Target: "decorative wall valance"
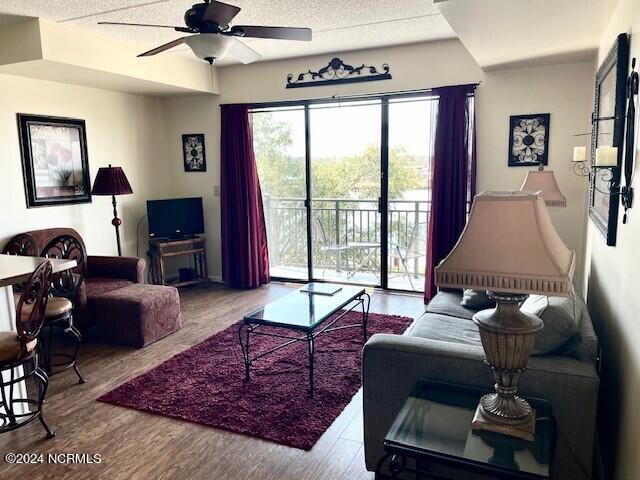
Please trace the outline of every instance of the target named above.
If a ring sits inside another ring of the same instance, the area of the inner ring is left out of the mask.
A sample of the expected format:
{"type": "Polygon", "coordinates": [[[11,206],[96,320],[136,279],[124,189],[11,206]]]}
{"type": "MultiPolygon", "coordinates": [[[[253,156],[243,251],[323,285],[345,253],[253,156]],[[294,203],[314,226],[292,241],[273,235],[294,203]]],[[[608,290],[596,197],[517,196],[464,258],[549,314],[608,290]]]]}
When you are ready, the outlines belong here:
{"type": "Polygon", "coordinates": [[[380,71],[374,66],[369,66],[363,65],[356,67],[346,64],[340,59],[335,57],[324,67],[316,71],[309,70],[308,72],[298,74],[297,77],[293,74],[288,74],[286,88],[296,88],[309,87],[333,84],[341,84],[363,82],[385,80],[391,79],[390,68],[388,64],[383,64],[380,71]]]}

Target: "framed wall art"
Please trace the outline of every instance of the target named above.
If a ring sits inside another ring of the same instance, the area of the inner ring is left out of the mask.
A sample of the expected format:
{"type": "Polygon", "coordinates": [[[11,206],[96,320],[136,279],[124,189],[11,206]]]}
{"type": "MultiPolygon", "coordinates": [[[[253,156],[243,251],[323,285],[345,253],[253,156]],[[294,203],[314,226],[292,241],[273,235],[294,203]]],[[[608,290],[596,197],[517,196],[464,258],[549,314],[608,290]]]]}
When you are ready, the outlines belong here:
{"type": "MultiPolygon", "coordinates": [[[[627,34],[620,34],[596,74],[594,109],[592,120],[591,157],[592,166],[595,161],[595,153],[597,148],[603,146],[612,146],[618,148],[618,167],[622,164],[625,123],[626,80],[627,80],[629,57],[629,39],[627,34]]],[[[606,240],[607,245],[612,246],[616,245],[618,211],[619,207],[618,194],[611,192],[610,185],[620,185],[620,167],[591,174],[589,213],[590,218],[606,240]]]]}
{"type": "Polygon", "coordinates": [[[204,134],[183,134],[182,136],[183,156],[185,172],[206,172],[206,159],[204,134]]]}
{"type": "Polygon", "coordinates": [[[529,167],[539,165],[548,165],[550,113],[543,113],[541,114],[517,115],[510,117],[509,152],[508,161],[508,166],[522,166],[529,167]]]}
{"type": "Polygon", "coordinates": [[[91,192],[85,124],[84,120],[58,117],[24,114],[19,113],[17,116],[21,150],[23,173],[27,206],[28,208],[91,202],[91,192]]]}

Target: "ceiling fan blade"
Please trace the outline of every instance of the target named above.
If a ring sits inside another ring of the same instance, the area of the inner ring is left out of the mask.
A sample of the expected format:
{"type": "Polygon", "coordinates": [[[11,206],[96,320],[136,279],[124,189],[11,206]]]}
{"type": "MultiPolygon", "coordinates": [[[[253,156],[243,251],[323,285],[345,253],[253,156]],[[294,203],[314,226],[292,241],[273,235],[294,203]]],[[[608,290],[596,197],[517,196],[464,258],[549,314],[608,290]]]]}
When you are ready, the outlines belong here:
{"type": "Polygon", "coordinates": [[[208,21],[213,22],[220,26],[224,27],[228,25],[235,16],[240,12],[241,8],[218,1],[212,0],[209,4],[203,16],[203,21],[208,21]]]}
{"type": "Polygon", "coordinates": [[[232,39],[234,40],[231,46],[228,51],[228,54],[234,57],[239,60],[244,64],[251,63],[262,58],[260,54],[237,39],[232,39]]]}
{"type": "Polygon", "coordinates": [[[179,45],[185,42],[188,37],[183,37],[170,42],[165,44],[143,53],[138,55],[138,57],[152,56],[170,49],[179,45]]]}
{"type": "Polygon", "coordinates": [[[259,38],[307,41],[312,41],[312,30],[309,28],[283,27],[261,26],[253,26],[235,25],[230,29],[230,33],[237,36],[259,38]]]}
{"type": "Polygon", "coordinates": [[[165,28],[170,28],[175,29],[184,28],[182,27],[178,27],[169,25],[151,24],[130,23],[116,22],[98,22],[98,25],[105,25],[128,26],[150,27],[165,28]]]}

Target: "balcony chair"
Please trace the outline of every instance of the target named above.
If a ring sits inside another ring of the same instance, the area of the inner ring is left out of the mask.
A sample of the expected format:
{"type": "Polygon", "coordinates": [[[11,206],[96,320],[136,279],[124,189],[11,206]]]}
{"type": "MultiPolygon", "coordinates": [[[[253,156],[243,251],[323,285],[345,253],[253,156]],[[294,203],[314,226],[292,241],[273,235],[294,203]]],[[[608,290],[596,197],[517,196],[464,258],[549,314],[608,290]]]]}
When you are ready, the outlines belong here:
{"type": "Polygon", "coordinates": [[[16,314],[16,331],[0,332],[0,390],[1,394],[0,433],[17,429],[38,418],[45,429],[49,438],[53,438],[55,434],[43,417],[42,408],[48,385],[48,376],[38,365],[38,337],[42,327],[48,302],[48,294],[52,270],[51,263],[47,261],[39,265],[25,284],[17,303],[16,314]],[[25,382],[33,380],[35,388],[26,388],[25,382]]]}
{"type": "Polygon", "coordinates": [[[337,257],[343,252],[347,252],[347,278],[350,279],[366,264],[370,261],[376,250],[380,248],[380,244],[373,242],[349,242],[342,244],[333,243],[329,241],[324,228],[319,218],[315,217],[314,224],[315,236],[320,245],[320,248],[323,255],[323,271],[322,276],[324,279],[325,275],[327,262],[326,261],[328,253],[335,253],[337,257]],[[349,252],[367,252],[366,256],[356,264],[354,258],[354,268],[351,270],[348,259],[349,252]]]}
{"type": "Polygon", "coordinates": [[[427,222],[421,222],[414,225],[412,231],[405,244],[399,244],[391,242],[389,253],[390,257],[398,258],[408,279],[412,289],[415,290],[415,288],[412,277],[418,278],[417,274],[412,275],[408,266],[408,261],[417,260],[426,256],[426,241],[428,225],[427,222]]]}

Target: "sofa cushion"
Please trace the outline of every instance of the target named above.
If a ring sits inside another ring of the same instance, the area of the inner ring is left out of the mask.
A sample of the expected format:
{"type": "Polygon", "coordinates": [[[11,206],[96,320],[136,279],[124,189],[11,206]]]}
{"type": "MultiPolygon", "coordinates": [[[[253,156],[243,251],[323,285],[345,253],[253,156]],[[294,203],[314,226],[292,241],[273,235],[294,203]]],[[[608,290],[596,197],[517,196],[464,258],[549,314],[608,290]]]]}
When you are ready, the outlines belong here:
{"type": "Polygon", "coordinates": [[[465,307],[461,305],[462,295],[460,291],[444,291],[440,290],[430,301],[426,308],[426,312],[463,318],[470,320],[476,311],[465,307]]]}
{"type": "Polygon", "coordinates": [[[539,355],[549,354],[562,349],[567,344],[571,350],[575,350],[575,337],[578,331],[578,326],[580,318],[580,311],[575,294],[565,297],[559,297],[536,295],[531,295],[521,306],[521,311],[540,317],[544,324],[544,328],[537,334],[533,355],[539,355]],[[569,345],[573,340],[574,345],[569,345]]]}
{"type": "MultiPolygon", "coordinates": [[[[578,330],[584,304],[573,292],[570,297],[549,297],[533,295],[528,298],[521,307],[523,311],[541,317],[546,327],[538,333],[533,355],[554,354],[564,356],[575,356],[582,346],[583,338],[578,330]]],[[[459,305],[463,294],[458,291],[439,291],[427,306],[426,313],[416,321],[408,335],[456,343],[482,346],[477,326],[471,320],[476,311],[459,305]]]]}
{"type": "Polygon", "coordinates": [[[486,291],[477,290],[469,289],[465,289],[460,304],[465,307],[475,310],[480,310],[494,308],[497,303],[488,296],[486,291]]]}
{"type": "Polygon", "coordinates": [[[121,279],[93,277],[85,279],[85,281],[87,298],[94,298],[117,289],[123,288],[134,284],[134,282],[121,279]]]}
{"type": "Polygon", "coordinates": [[[412,329],[408,333],[409,336],[424,338],[435,340],[481,347],[482,346],[479,334],[478,328],[471,320],[442,314],[427,312],[417,320],[412,329]]]}

